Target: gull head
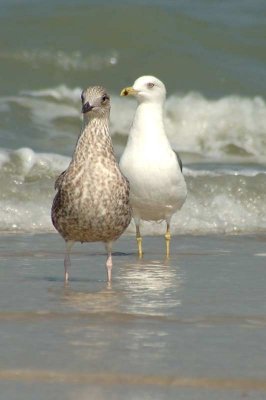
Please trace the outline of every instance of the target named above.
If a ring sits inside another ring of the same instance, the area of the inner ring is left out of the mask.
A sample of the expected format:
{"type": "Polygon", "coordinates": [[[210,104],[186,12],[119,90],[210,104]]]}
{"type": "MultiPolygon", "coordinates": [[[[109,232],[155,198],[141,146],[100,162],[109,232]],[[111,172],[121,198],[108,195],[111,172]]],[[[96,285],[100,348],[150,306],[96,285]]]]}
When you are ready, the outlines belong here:
{"type": "Polygon", "coordinates": [[[162,103],[165,101],[166,93],[166,89],[164,84],[160,80],[153,76],[142,76],[134,82],[133,86],[124,88],[121,92],[120,96],[135,96],[139,103],[148,102],[158,103],[162,103]]]}
{"type": "Polygon", "coordinates": [[[82,91],[81,97],[82,105],[82,112],[85,117],[108,117],[110,112],[110,98],[106,91],[103,87],[99,86],[92,86],[82,91]]]}

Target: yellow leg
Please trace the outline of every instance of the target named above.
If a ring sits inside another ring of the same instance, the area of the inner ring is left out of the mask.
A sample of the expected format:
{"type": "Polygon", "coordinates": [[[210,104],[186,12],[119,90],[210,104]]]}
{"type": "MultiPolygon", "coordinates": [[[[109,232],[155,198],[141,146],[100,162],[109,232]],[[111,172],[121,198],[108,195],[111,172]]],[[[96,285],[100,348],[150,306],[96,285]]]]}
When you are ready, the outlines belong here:
{"type": "Polygon", "coordinates": [[[139,258],[142,258],[143,254],[142,247],[142,238],[140,232],[139,226],[137,224],[136,229],[136,238],[138,246],[138,252],[139,258]]]}
{"type": "Polygon", "coordinates": [[[171,224],[167,223],[167,229],[165,234],[166,248],[166,257],[168,258],[170,255],[170,242],[171,238],[170,229],[170,225],[171,224]]]}

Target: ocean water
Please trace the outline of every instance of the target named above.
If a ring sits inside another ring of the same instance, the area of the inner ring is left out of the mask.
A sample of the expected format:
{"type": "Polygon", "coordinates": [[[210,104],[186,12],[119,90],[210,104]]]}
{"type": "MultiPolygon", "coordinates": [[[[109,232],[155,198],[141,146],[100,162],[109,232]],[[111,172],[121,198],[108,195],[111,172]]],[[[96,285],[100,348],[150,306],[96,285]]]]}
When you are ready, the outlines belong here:
{"type": "MultiPolygon", "coordinates": [[[[36,0],[11,1],[1,0],[0,33],[2,38],[0,50],[0,181],[1,185],[0,210],[0,231],[45,232],[53,230],[50,220],[50,205],[54,194],[53,183],[57,175],[67,166],[79,133],[81,124],[80,99],[81,90],[89,85],[104,84],[112,96],[111,132],[118,159],[124,148],[136,105],[135,101],[119,97],[120,90],[142,74],[153,74],[165,82],[168,92],[165,110],[165,125],[173,148],[180,153],[184,164],[184,172],[189,188],[188,200],[182,210],[173,219],[173,233],[235,233],[266,232],[266,102],[265,41],[266,29],[264,21],[266,6],[261,0],[224,2],[202,0],[198,1],[149,1],[141,2],[97,1],[49,1],[44,3],[36,0]]],[[[143,228],[145,233],[160,234],[163,228],[157,224],[146,224],[143,228]]],[[[131,225],[129,232],[135,231],[131,225]]]]}
{"type": "Polygon", "coordinates": [[[190,0],[98,1],[82,0],[0,0],[0,325],[0,400],[72,399],[113,400],[165,400],[264,400],[266,391],[265,324],[266,149],[266,77],[265,26],[266,6],[265,0],[190,0]],[[91,85],[104,84],[111,96],[111,133],[117,158],[122,154],[136,107],[134,100],[119,97],[120,90],[144,74],[155,75],[166,84],[165,124],[170,142],[182,158],[189,196],[181,211],[173,216],[171,258],[164,260],[164,224],[144,222],[144,260],[137,260],[133,222],[115,247],[112,288],[106,288],[104,267],[105,257],[101,244],[77,245],[73,249],[70,287],[63,287],[63,261],[64,243],[51,224],[50,211],[56,177],[67,167],[81,128],[81,90],[91,85]]]}

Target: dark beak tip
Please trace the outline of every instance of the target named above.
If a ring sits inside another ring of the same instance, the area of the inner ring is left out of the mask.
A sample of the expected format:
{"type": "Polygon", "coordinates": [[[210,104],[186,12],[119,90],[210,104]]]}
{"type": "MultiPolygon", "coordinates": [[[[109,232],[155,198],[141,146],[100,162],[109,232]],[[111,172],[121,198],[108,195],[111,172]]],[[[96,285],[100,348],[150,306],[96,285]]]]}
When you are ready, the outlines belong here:
{"type": "Polygon", "coordinates": [[[89,102],[86,102],[82,107],[82,112],[83,114],[88,112],[92,110],[94,107],[89,104],[89,102]]]}

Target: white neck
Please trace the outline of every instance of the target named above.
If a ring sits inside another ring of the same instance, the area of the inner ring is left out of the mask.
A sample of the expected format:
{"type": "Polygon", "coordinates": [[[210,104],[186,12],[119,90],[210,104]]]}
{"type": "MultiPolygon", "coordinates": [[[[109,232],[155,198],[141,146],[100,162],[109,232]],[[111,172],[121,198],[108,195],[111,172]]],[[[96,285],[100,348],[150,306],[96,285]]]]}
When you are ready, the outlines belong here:
{"type": "Polygon", "coordinates": [[[162,108],[160,104],[152,103],[140,103],[136,111],[135,117],[132,126],[132,131],[135,131],[134,135],[140,134],[143,140],[145,136],[151,136],[155,139],[158,133],[160,133],[163,126],[163,113],[162,108]]]}

